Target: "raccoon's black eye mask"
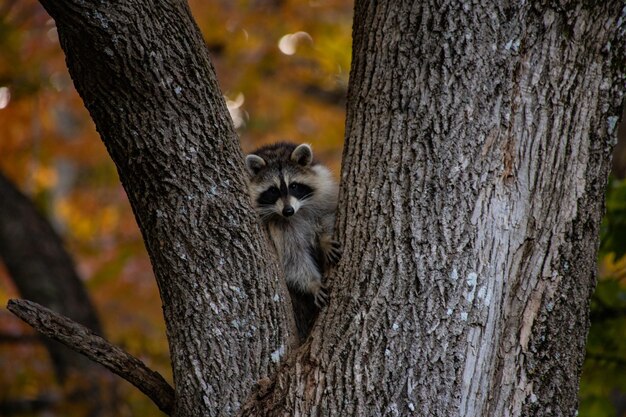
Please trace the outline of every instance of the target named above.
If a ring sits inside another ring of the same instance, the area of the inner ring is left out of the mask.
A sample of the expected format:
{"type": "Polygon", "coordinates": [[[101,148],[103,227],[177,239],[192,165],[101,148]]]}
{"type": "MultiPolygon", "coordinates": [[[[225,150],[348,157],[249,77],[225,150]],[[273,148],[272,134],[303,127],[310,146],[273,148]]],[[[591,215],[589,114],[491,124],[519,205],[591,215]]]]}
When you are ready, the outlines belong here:
{"type": "MultiPolygon", "coordinates": [[[[289,185],[288,190],[288,194],[300,200],[303,200],[313,195],[314,189],[304,184],[294,182],[289,185]]],[[[279,188],[275,186],[272,186],[262,193],[261,193],[257,201],[259,205],[271,205],[275,204],[277,200],[281,197],[281,192],[279,188]]]]}
{"type": "Polygon", "coordinates": [[[300,200],[304,199],[311,196],[313,192],[312,188],[304,184],[294,182],[289,185],[289,194],[300,200]]]}
{"type": "Polygon", "coordinates": [[[271,205],[275,203],[280,197],[280,191],[277,187],[273,186],[261,193],[257,201],[261,205],[271,205]]]}

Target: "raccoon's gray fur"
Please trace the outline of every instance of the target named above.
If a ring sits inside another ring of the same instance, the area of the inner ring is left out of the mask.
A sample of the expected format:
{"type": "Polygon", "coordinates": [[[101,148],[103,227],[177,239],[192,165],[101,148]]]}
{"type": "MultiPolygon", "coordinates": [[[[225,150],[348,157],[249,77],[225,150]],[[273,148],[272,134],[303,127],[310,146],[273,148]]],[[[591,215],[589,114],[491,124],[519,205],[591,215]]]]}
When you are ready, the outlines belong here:
{"type": "Polygon", "coordinates": [[[316,305],[320,307],[326,304],[328,295],[321,282],[322,274],[328,265],[339,261],[341,254],[340,246],[332,237],[337,199],[337,185],[328,169],[314,160],[311,148],[308,144],[297,145],[285,142],[261,147],[246,157],[246,165],[250,178],[250,196],[255,207],[272,240],[284,269],[285,278],[289,287],[293,290],[313,295],[316,305]]]}

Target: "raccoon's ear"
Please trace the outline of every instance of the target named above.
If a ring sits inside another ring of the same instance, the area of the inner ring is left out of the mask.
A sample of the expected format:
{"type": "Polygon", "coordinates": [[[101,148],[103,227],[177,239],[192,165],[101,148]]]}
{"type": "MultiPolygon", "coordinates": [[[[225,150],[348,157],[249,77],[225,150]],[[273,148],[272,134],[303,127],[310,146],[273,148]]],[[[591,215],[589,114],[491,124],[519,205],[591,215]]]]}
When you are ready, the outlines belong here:
{"type": "Polygon", "coordinates": [[[267,164],[262,158],[257,155],[253,154],[246,155],[245,164],[248,171],[251,175],[255,175],[267,164]]]}
{"type": "Polygon", "coordinates": [[[297,146],[291,154],[291,160],[303,166],[307,166],[311,164],[313,158],[312,155],[312,150],[309,144],[302,144],[297,146]]]}

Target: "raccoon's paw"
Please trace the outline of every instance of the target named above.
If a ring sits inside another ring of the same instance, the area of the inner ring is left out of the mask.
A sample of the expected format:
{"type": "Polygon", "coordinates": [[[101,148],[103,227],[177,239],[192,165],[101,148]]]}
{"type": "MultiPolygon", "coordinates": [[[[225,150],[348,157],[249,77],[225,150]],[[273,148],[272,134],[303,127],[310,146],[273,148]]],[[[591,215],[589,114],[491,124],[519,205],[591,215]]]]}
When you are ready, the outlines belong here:
{"type": "Polygon", "coordinates": [[[336,264],[340,261],[342,254],[341,244],[335,240],[330,240],[327,246],[325,251],[325,255],[326,259],[329,264],[336,264]]]}
{"type": "Polygon", "coordinates": [[[317,282],[311,287],[313,287],[311,292],[314,298],[314,304],[320,309],[327,305],[329,297],[328,294],[328,289],[321,283],[317,282]]]}
{"type": "Polygon", "coordinates": [[[318,291],[314,296],[314,304],[320,309],[327,305],[328,301],[328,295],[327,290],[324,286],[318,290],[318,291]]]}

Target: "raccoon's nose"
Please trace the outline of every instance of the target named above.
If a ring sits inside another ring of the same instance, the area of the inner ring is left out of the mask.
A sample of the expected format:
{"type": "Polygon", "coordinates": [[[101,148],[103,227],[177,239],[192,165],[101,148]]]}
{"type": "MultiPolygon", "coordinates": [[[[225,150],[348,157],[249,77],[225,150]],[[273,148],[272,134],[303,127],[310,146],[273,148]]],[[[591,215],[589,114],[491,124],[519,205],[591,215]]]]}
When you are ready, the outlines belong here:
{"type": "Polygon", "coordinates": [[[295,212],[294,208],[292,206],[288,205],[284,207],[282,211],[283,216],[288,217],[292,216],[295,212]]]}

